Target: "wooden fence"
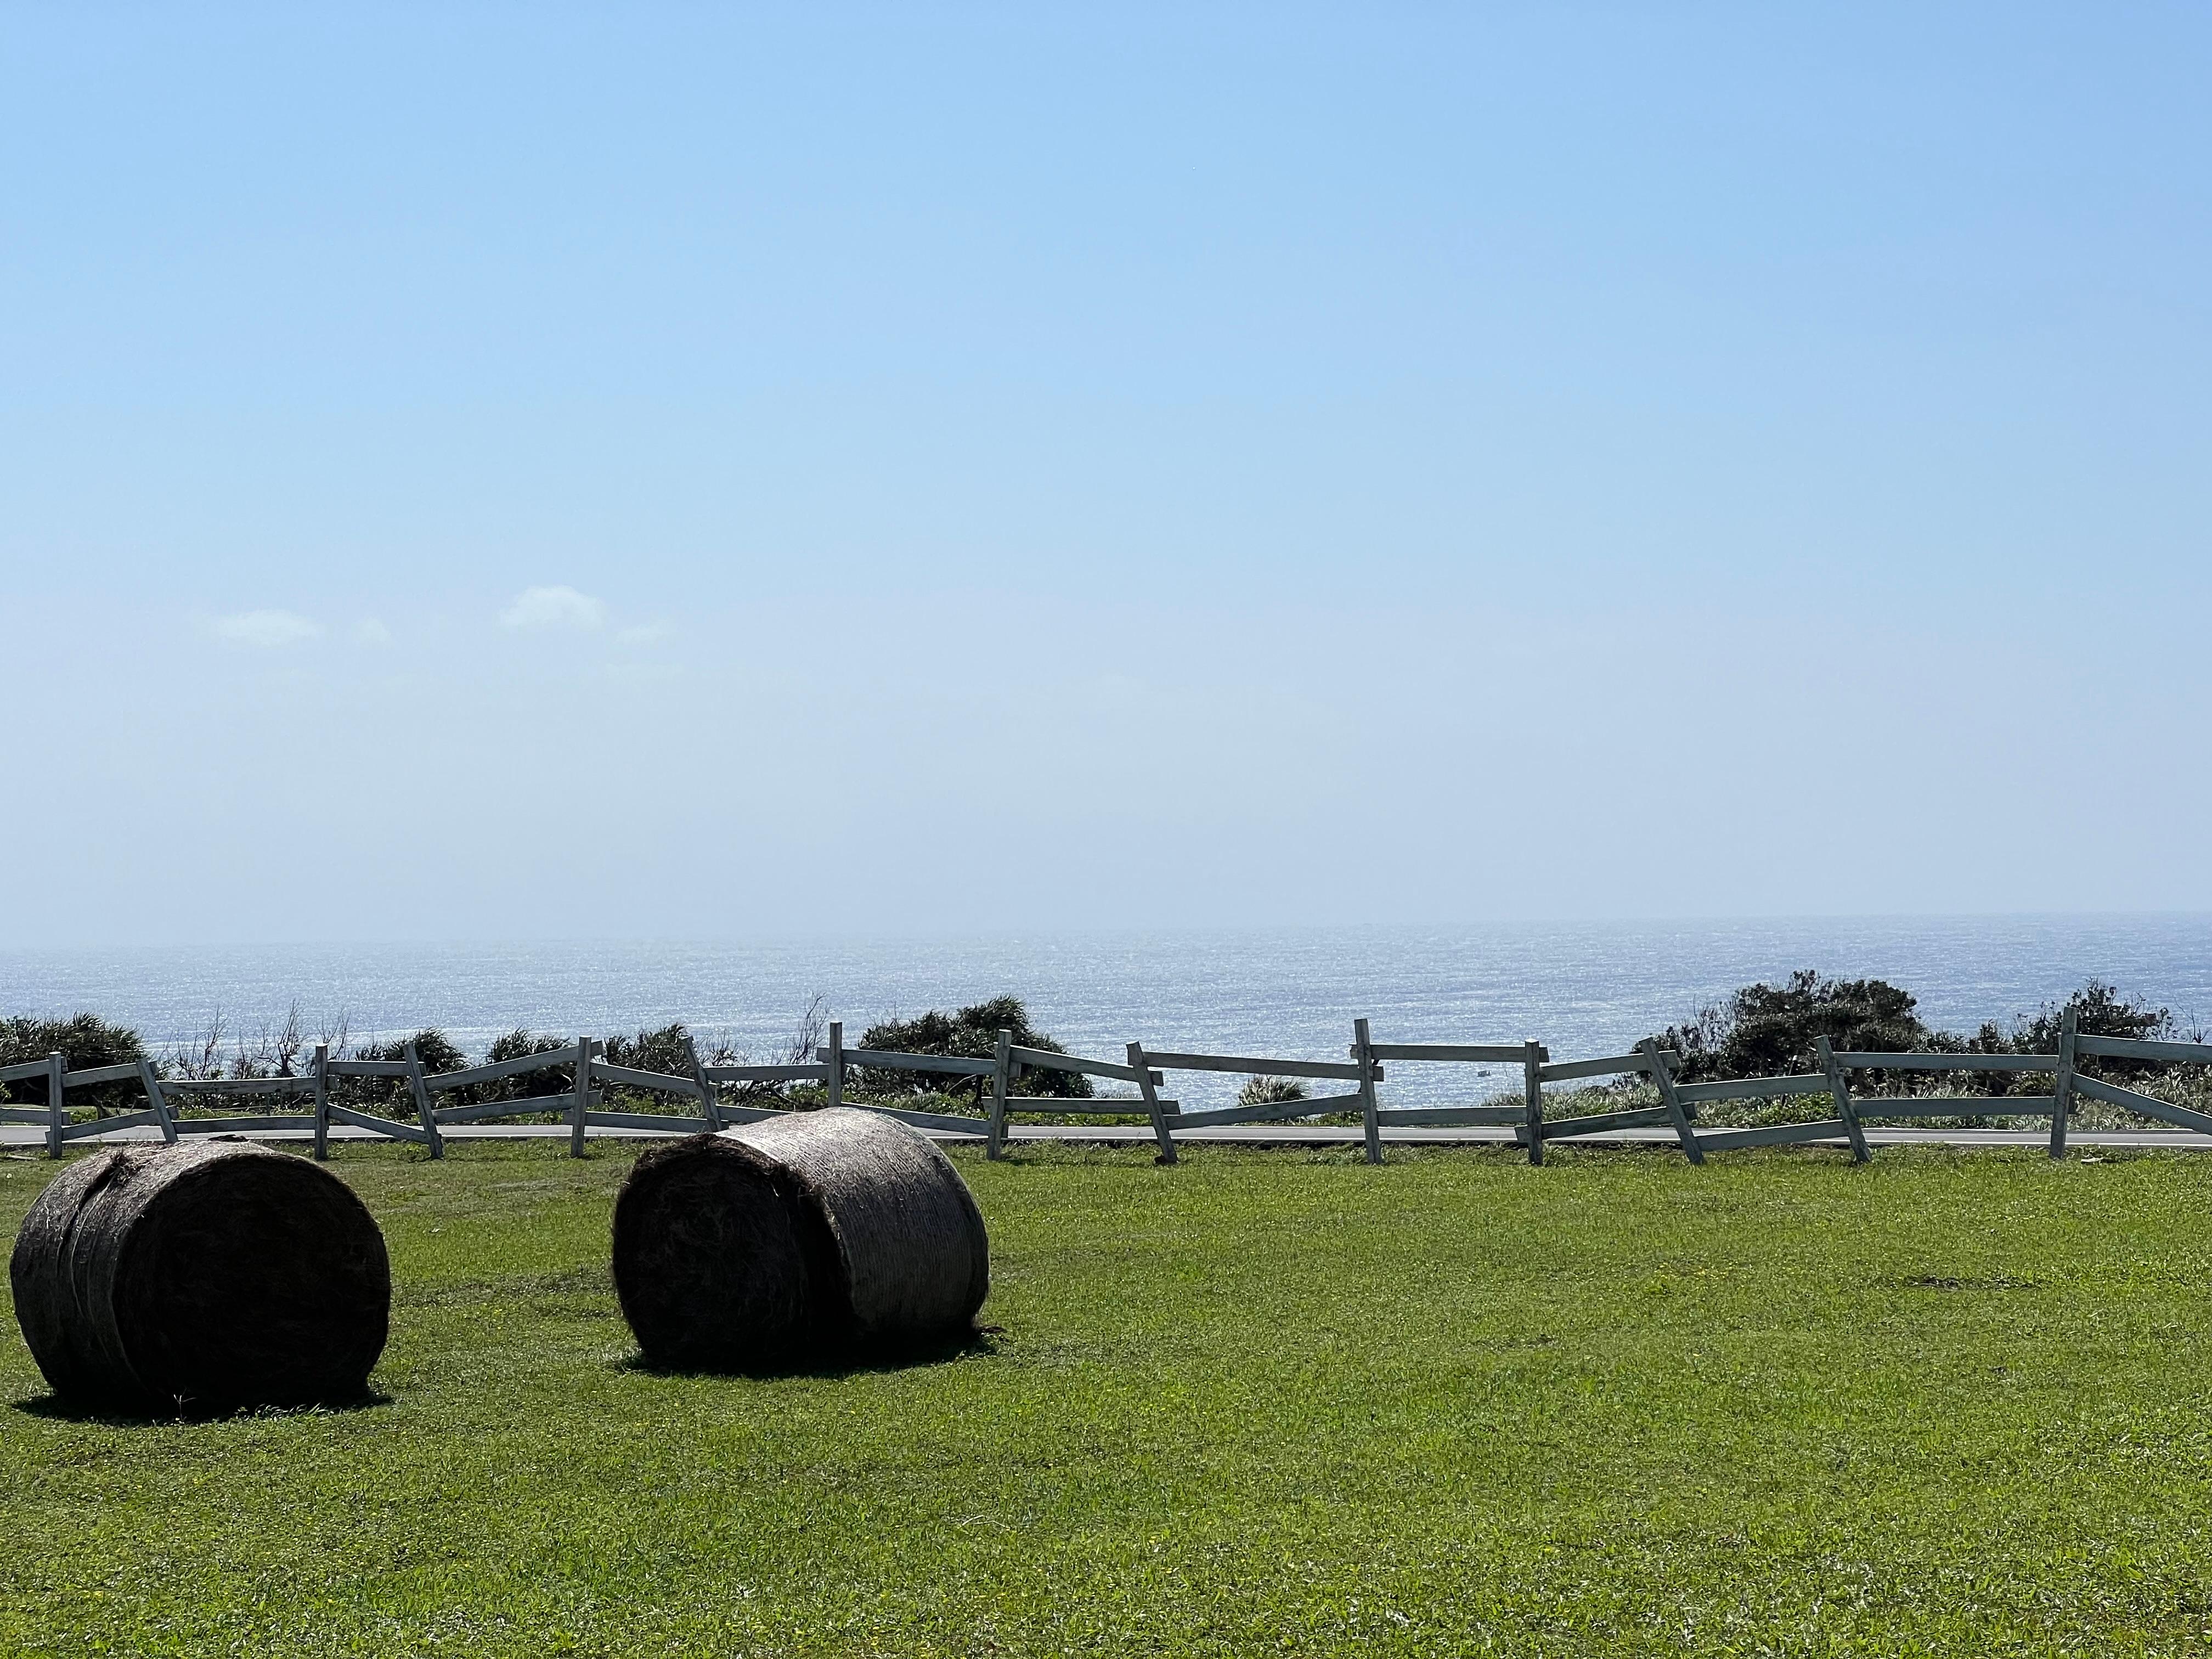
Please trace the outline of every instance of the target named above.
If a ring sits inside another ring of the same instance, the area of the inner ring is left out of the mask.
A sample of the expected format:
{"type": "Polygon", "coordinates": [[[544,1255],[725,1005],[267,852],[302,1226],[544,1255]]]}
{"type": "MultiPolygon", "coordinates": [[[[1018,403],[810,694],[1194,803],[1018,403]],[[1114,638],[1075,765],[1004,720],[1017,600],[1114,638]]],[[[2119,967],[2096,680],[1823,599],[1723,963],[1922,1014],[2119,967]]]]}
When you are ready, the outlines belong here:
{"type": "Polygon", "coordinates": [[[1553,1062],[1543,1043],[1474,1044],[1375,1042],[1367,1019],[1356,1019],[1346,1061],[1152,1050],[1131,1041],[1122,1063],[1018,1046],[1003,1030],[990,1059],[847,1048],[836,1021],[811,1063],[706,1066],[687,1042],[684,1075],[611,1064],[594,1039],[444,1073],[426,1073],[412,1043],[399,1060],[333,1059],[321,1044],[301,1075],[246,1079],[163,1079],[149,1060],[71,1071],[64,1054],[0,1068],[0,1083],[44,1082],[44,1106],[0,1105],[0,1122],[42,1126],[47,1155],[59,1158],[70,1142],[150,1127],[169,1143],[191,1134],[306,1130],[324,1159],[332,1123],[423,1146],[432,1158],[443,1157],[446,1126],[551,1115],[567,1122],[572,1155],[582,1157],[588,1128],[689,1134],[775,1116],[791,1107],[745,1104],[744,1090],[817,1083],[830,1105],[852,1104],[928,1130],[978,1136],[993,1158],[1004,1155],[1012,1117],[1139,1117],[1149,1122],[1163,1164],[1176,1161],[1178,1132],[1357,1114],[1368,1162],[1381,1163],[1384,1127],[1509,1127],[1532,1164],[1553,1143],[1639,1128],[1667,1128],[1693,1164],[1711,1152],[1833,1140],[1865,1162],[1867,1121],[1966,1116],[2047,1117],[2051,1157],[2063,1157],[2075,1098],[2094,1100],[2209,1135],[2212,1116],[2079,1072],[2082,1057],[2212,1065],[2212,1045],[2081,1036],[2069,1012],[2054,1054],[1838,1052],[1820,1039],[1817,1073],[1697,1084],[1679,1082],[1680,1056],[1648,1042],[1628,1054],[1553,1062]],[[1520,1102],[1383,1108],[1377,1091],[1388,1065],[1518,1065],[1523,1076],[1520,1102]],[[850,1067],[973,1082],[988,1095],[985,1117],[913,1109],[846,1096],[850,1067]],[[1177,1070],[1350,1085],[1340,1093],[1186,1111],[1160,1091],[1177,1070]],[[1931,1096],[1851,1091],[1853,1073],[2049,1074],[2051,1091],[2030,1095],[1931,1096]],[[1660,1103],[1571,1116],[1547,1115],[1545,1085],[1623,1076],[1648,1078],[1660,1103]],[[1722,1103],[1790,1099],[1820,1102],[1826,1115],[1804,1121],[1745,1127],[1698,1127],[1698,1109],[1722,1103]],[[1014,1092],[1030,1072],[1073,1074],[1133,1085],[1135,1097],[1075,1098],[1014,1092]],[[134,1083],[146,1101],[138,1109],[76,1121],[66,1103],[69,1090],[134,1083]],[[557,1091],[440,1106],[436,1097],[553,1071],[570,1073],[557,1091]],[[385,1116],[331,1097],[345,1079],[396,1083],[405,1116],[385,1116]],[[612,1091],[665,1098],[681,1109],[650,1112],[606,1109],[612,1091]],[[258,1097],[307,1109],[252,1113],[207,1109],[258,1097]]]}

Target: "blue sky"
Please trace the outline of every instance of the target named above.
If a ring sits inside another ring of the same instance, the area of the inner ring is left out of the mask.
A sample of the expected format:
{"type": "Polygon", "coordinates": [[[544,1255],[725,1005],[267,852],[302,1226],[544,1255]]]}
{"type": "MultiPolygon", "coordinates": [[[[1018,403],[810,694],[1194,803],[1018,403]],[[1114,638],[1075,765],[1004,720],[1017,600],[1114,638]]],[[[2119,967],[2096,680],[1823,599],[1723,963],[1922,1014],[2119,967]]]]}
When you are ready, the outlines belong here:
{"type": "Polygon", "coordinates": [[[15,773],[2,942],[926,932],[1547,917],[2210,908],[2207,522],[2212,502],[2212,18],[2190,8],[1117,8],[158,11],[17,9],[0,33],[0,697],[15,773]]]}

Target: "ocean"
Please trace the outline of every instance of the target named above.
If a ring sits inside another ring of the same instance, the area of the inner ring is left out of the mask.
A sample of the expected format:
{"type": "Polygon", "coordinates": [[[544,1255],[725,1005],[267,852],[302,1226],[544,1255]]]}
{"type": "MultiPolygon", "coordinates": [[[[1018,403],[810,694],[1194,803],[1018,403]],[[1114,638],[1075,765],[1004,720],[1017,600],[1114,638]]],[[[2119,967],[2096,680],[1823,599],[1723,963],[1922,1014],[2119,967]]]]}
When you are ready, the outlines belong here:
{"type": "MultiPolygon", "coordinates": [[[[1556,1059],[1617,1053],[1746,983],[1808,967],[1834,976],[1881,976],[1916,994],[1930,1024],[1959,1030],[2028,1013],[2095,977],[2171,1008],[2185,1026],[2212,1019],[2212,915],[2044,916],[1703,921],[1035,935],[965,939],[291,945],[0,952],[0,1013],[95,1013],[133,1025],[158,1052],[194,1040],[218,1014],[234,1034],[282,1018],[295,1000],[311,1035],[343,1022],[354,1041],[437,1025],[472,1054],[507,1029],[603,1035],[677,1020],[763,1060],[781,1058],[808,1002],[821,995],[853,1042],[870,1023],[1011,993],[1026,1000],[1035,1025],[1079,1053],[1118,1060],[1133,1038],[1155,1048],[1328,1058],[1342,1056],[1355,1017],[1367,1017],[1377,1042],[1547,1042],[1556,1059]]],[[[1387,1091],[1399,1104],[1429,1104],[1514,1086],[1510,1073],[1397,1067],[1387,1091]]],[[[1179,1074],[1176,1092],[1194,1106],[1224,1097],[1237,1079],[1179,1074]]]]}

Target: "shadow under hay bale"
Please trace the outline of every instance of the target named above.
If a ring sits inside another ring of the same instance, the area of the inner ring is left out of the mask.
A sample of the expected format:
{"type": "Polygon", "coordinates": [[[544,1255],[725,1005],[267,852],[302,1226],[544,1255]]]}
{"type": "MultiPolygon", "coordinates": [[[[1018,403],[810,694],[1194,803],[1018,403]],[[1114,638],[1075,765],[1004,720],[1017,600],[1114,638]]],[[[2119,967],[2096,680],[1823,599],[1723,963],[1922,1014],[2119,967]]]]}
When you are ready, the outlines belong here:
{"type": "Polygon", "coordinates": [[[775,1371],[819,1364],[833,1358],[939,1353],[968,1340],[988,1287],[988,1236],[965,1182],[926,1136],[897,1121],[865,1111],[834,1109],[767,1121],[652,1150],[639,1158],[616,1205],[612,1263],[619,1301],[649,1368],[678,1371],[775,1371]]]}
{"type": "Polygon", "coordinates": [[[665,1377],[743,1376],[751,1377],[843,1379],[869,1374],[910,1371],[998,1352],[1000,1328],[971,1323],[966,1329],[915,1341],[793,1357],[777,1364],[686,1365],[655,1363],[641,1350],[608,1362],[609,1370],[665,1377]]]}
{"type": "Polygon", "coordinates": [[[377,1410],[394,1405],[394,1397],[370,1388],[356,1395],[286,1407],[264,1407],[222,1411],[195,1407],[179,1409],[173,1401],[162,1409],[125,1409],[113,1406],[64,1398],[52,1392],[14,1401],[8,1408],[25,1417],[115,1428],[172,1425],[182,1421],[204,1421],[216,1419],[269,1420],[349,1414],[377,1410]]]}
{"type": "Polygon", "coordinates": [[[17,1319],[33,1358],[58,1400],[72,1408],[98,1407],[120,1414],[204,1413],[359,1401],[388,1334],[390,1270],[381,1231],[352,1189],[307,1160],[247,1144],[114,1147],[67,1170],[46,1188],[23,1222],[10,1262],[17,1319]]]}

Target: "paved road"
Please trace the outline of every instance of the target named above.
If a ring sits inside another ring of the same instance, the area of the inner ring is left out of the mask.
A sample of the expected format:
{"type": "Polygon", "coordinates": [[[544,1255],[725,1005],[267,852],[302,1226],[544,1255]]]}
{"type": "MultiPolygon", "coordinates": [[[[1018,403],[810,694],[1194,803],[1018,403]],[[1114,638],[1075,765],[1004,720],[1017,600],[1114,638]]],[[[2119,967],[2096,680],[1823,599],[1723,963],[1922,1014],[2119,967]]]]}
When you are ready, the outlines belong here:
{"type": "MultiPolygon", "coordinates": [[[[1267,1146],[1301,1146],[1358,1144],[1363,1133],[1358,1125],[1243,1125],[1177,1132],[1178,1144],[1215,1143],[1267,1146]]],[[[2047,1131],[1971,1131],[1870,1127],[1865,1133],[1870,1146],[2046,1146],[2047,1131]]],[[[2071,1131],[2068,1145],[2078,1149],[2212,1151],[2212,1136],[2177,1130],[2071,1131]]],[[[1152,1143],[1151,1129],[1139,1126],[1051,1125],[1012,1125],[1009,1138],[1018,1141],[1060,1141],[1132,1146],[1152,1143]]],[[[1510,1145],[1511,1130],[1486,1126],[1449,1128],[1387,1127],[1380,1132],[1386,1145],[1510,1145]]],[[[567,1125],[448,1125],[442,1132],[447,1140],[567,1138],[567,1125]]],[[[1576,1144],[1673,1146],[1675,1137],[1665,1129],[1631,1129],[1584,1138],[1576,1144]]],[[[34,1126],[0,1125],[0,1146],[27,1150],[43,1146],[43,1132],[34,1126]]],[[[298,1141],[310,1138],[305,1130],[249,1131],[242,1139],[298,1141]]],[[[659,1139],[653,1132],[592,1129],[586,1132],[592,1139],[659,1139]]],[[[366,1141],[384,1138],[349,1127],[332,1127],[333,1141],[366,1141]]],[[[114,1141],[155,1139],[156,1131],[142,1127],[107,1138],[114,1141]]],[[[939,1139],[967,1138],[932,1133],[939,1139]]]]}

